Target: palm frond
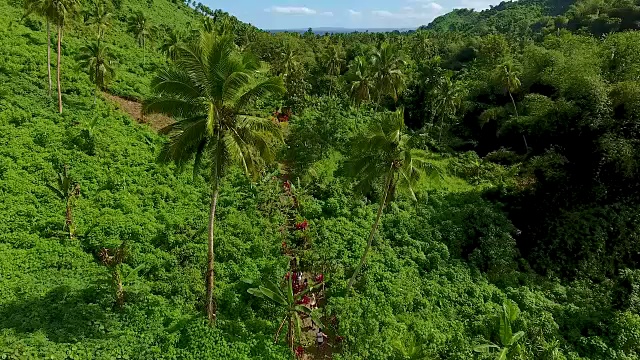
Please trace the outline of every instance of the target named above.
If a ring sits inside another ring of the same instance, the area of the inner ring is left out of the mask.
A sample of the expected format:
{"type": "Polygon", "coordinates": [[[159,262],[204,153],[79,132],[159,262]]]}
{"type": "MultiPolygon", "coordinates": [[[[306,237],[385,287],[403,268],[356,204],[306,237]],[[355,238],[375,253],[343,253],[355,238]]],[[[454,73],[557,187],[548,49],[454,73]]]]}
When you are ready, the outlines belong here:
{"type": "Polygon", "coordinates": [[[256,84],[249,88],[244,93],[239,95],[233,102],[233,106],[236,110],[240,110],[245,108],[249,103],[259,97],[270,93],[278,95],[279,94],[283,94],[285,90],[284,84],[282,78],[278,77],[272,77],[256,84]]]}

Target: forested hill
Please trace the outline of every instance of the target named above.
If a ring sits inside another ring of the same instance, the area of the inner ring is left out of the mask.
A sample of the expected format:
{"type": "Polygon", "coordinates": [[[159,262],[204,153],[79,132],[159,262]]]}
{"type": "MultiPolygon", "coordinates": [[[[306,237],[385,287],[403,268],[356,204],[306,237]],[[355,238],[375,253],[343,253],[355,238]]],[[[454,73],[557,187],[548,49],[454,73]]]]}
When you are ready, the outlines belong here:
{"type": "Polygon", "coordinates": [[[504,2],[487,10],[479,12],[467,9],[459,9],[437,18],[430,24],[422,28],[441,32],[458,31],[471,35],[484,35],[497,32],[511,36],[534,36],[540,34],[544,30],[549,31],[559,27],[575,31],[586,31],[599,35],[614,31],[632,30],[640,29],[640,11],[639,2],[632,0],[614,0],[610,1],[592,0],[521,0],[504,2]]]}
{"type": "Polygon", "coordinates": [[[457,10],[416,31],[348,34],[270,33],[192,0],[0,0],[0,359],[322,359],[627,360],[640,358],[640,41],[638,0],[523,1],[504,3],[484,12],[457,10]]]}

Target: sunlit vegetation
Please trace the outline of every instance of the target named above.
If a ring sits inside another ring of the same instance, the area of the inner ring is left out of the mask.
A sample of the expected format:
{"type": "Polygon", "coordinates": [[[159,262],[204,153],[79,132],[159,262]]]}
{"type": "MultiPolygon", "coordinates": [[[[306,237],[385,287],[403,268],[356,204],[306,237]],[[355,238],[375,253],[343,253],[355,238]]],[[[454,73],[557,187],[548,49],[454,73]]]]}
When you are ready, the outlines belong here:
{"type": "Polygon", "coordinates": [[[456,10],[413,32],[324,35],[264,32],[228,14],[191,1],[167,0],[9,0],[0,6],[0,74],[0,359],[285,359],[300,358],[369,359],[636,359],[640,354],[640,37],[640,3],[636,0],[522,0],[498,5],[486,11],[456,10]],[[170,124],[157,133],[150,124],[160,113],[170,124]]]}

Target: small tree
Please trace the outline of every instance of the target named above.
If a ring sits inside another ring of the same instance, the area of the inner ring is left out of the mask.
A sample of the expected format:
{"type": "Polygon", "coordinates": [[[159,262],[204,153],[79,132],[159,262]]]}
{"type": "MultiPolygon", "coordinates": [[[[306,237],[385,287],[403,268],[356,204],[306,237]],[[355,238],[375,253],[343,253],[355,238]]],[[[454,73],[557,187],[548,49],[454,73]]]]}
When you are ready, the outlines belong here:
{"type": "Polygon", "coordinates": [[[112,66],[116,63],[112,58],[109,46],[108,46],[98,41],[88,44],[80,49],[80,55],[78,59],[80,63],[87,71],[91,80],[96,86],[96,92],[94,95],[94,105],[98,90],[104,90],[115,74],[115,68],[112,66]]]}
{"type": "Polygon", "coordinates": [[[260,287],[247,289],[247,292],[259,298],[267,298],[285,310],[285,315],[278,328],[273,341],[277,344],[280,334],[286,322],[288,324],[287,339],[288,346],[294,352],[295,340],[301,338],[302,330],[302,320],[301,316],[310,316],[316,324],[321,324],[321,320],[317,311],[312,311],[309,307],[302,305],[302,299],[314,290],[318,289],[323,283],[312,284],[306,289],[298,293],[294,293],[292,275],[288,276],[285,282],[279,286],[270,281],[265,281],[260,287]]]}
{"type": "Polygon", "coordinates": [[[68,174],[68,166],[65,165],[62,172],[58,174],[56,186],[49,184],[45,185],[54,192],[61,200],[65,201],[66,206],[65,219],[65,225],[63,230],[68,231],[69,239],[72,240],[75,238],[76,230],[73,215],[73,208],[75,204],[75,200],[80,196],[80,184],[72,182],[72,181],[68,174]]]}
{"type": "Polygon", "coordinates": [[[525,334],[523,331],[519,331],[514,334],[512,328],[512,324],[517,318],[519,314],[519,310],[516,304],[511,301],[505,301],[503,304],[497,320],[498,324],[500,345],[490,343],[479,345],[474,348],[474,351],[481,353],[488,353],[493,349],[497,350],[496,360],[509,360],[514,358],[514,356],[522,351],[522,345],[519,343],[525,334]]]}
{"type": "Polygon", "coordinates": [[[120,307],[124,306],[126,294],[124,288],[124,283],[129,279],[140,271],[144,266],[144,264],[139,266],[131,271],[124,277],[122,274],[122,268],[127,256],[127,248],[124,241],[121,245],[115,248],[104,248],[99,252],[98,257],[102,263],[110,269],[112,277],[112,283],[114,288],[116,301],[116,305],[120,307]]]}

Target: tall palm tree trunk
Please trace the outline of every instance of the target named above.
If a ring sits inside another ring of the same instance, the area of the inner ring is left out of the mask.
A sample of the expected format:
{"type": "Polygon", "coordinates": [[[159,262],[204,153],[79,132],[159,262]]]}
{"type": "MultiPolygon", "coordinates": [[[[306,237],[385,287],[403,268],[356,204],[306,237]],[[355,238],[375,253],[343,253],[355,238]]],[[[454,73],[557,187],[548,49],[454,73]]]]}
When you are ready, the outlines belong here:
{"type": "Polygon", "coordinates": [[[47,63],[48,85],[48,94],[49,98],[51,96],[52,88],[51,67],[51,39],[50,24],[49,19],[46,19],[47,35],[47,63]]]}
{"type": "MultiPolygon", "coordinates": [[[[513,105],[516,116],[516,118],[519,118],[519,116],[516,103],[512,94],[511,91],[508,91],[509,95],[513,105]]],[[[529,150],[528,145],[526,138],[526,137],[523,133],[523,139],[525,147],[525,151],[528,153],[529,150]]]]}
{"type": "Polygon", "coordinates": [[[208,238],[208,263],[206,288],[207,306],[207,315],[210,322],[211,323],[215,322],[216,318],[216,312],[213,291],[215,282],[214,267],[215,256],[214,251],[214,236],[215,216],[219,191],[218,179],[214,180],[212,196],[208,231],[209,229],[208,238]]]}
{"type": "Polygon", "coordinates": [[[508,91],[509,95],[513,105],[516,116],[517,117],[519,117],[516,104],[512,94],[511,91],[508,91]]]}
{"type": "Polygon", "coordinates": [[[58,97],[59,113],[62,114],[63,110],[62,100],[61,93],[61,48],[62,30],[62,26],[58,24],[58,28],[57,51],[57,81],[58,97]]]}
{"type": "Polygon", "coordinates": [[[370,233],[365,251],[362,256],[358,265],[349,281],[347,288],[347,297],[352,288],[356,278],[360,272],[362,268],[371,249],[373,240],[379,224],[384,209],[386,205],[387,199],[391,188],[392,178],[392,174],[390,174],[386,184],[385,192],[381,202],[378,210],[376,219],[373,225],[370,233]]]}

